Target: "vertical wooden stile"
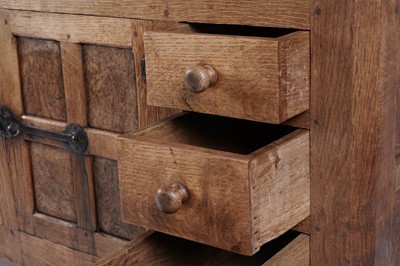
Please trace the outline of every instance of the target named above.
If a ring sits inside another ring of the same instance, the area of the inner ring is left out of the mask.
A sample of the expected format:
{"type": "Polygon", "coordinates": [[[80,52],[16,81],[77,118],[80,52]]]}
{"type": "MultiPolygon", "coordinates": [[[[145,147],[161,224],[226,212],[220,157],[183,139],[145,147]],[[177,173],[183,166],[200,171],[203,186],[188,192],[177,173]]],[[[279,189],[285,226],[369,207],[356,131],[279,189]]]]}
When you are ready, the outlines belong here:
{"type": "Polygon", "coordinates": [[[339,1],[313,0],[312,4],[311,33],[311,76],[311,230],[311,265],[393,265],[394,246],[391,246],[393,210],[395,202],[395,132],[396,118],[395,114],[396,94],[399,83],[399,35],[400,27],[398,9],[399,1],[339,1]]]}

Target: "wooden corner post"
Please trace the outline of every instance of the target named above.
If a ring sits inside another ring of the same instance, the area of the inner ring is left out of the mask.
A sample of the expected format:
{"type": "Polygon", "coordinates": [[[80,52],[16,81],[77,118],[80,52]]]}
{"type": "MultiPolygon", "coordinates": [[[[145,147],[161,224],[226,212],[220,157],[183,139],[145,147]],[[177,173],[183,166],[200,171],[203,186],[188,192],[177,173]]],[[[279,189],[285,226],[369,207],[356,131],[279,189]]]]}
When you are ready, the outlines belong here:
{"type": "Polygon", "coordinates": [[[312,0],[311,5],[311,73],[312,77],[311,86],[311,219],[312,226],[311,241],[311,265],[395,265],[396,247],[390,244],[399,224],[391,223],[394,217],[396,189],[395,181],[396,95],[400,82],[400,1],[396,0],[337,1],[327,0],[312,0]]]}

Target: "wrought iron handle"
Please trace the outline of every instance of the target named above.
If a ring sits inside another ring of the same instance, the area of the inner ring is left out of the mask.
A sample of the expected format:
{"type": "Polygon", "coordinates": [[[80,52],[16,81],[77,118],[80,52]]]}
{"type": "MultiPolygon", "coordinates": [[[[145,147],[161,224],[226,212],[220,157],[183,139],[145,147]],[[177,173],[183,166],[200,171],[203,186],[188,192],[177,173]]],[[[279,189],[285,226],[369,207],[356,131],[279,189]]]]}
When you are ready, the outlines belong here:
{"type": "Polygon", "coordinates": [[[9,108],[5,106],[0,105],[0,137],[11,138],[18,136],[19,134],[23,134],[45,138],[63,142],[68,144],[69,148],[76,153],[83,153],[87,150],[88,144],[88,139],[87,135],[85,131],[81,126],[74,124],[69,124],[66,128],[64,132],[58,132],[60,133],[46,131],[41,129],[21,124],[21,123],[16,120],[13,114],[9,108]]]}
{"type": "Polygon", "coordinates": [[[171,186],[158,189],[156,195],[156,203],[159,210],[164,212],[168,214],[171,214],[176,212],[180,209],[181,205],[189,199],[189,193],[187,189],[183,184],[179,183],[173,183],[171,186]]]}
{"type": "Polygon", "coordinates": [[[4,106],[0,105],[0,135],[1,137],[10,138],[18,136],[20,132],[20,126],[16,119],[15,119],[13,114],[10,109],[4,106]]]}
{"type": "Polygon", "coordinates": [[[193,92],[195,92],[200,93],[216,84],[218,80],[218,76],[216,71],[212,66],[208,65],[203,65],[205,66],[193,66],[186,69],[185,74],[185,84],[187,88],[193,92]]]}

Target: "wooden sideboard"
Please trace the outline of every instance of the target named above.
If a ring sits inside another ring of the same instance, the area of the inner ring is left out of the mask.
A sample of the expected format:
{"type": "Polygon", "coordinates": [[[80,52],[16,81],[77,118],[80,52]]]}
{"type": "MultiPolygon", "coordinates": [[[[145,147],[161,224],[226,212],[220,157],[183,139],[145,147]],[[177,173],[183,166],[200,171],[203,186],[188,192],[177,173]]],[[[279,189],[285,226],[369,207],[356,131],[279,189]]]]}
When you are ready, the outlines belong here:
{"type": "Polygon", "coordinates": [[[400,0],[338,1],[316,0],[183,1],[149,0],[100,1],[0,0],[0,257],[19,265],[263,265],[400,265],[400,120],[398,115],[400,80],[400,0]]]}

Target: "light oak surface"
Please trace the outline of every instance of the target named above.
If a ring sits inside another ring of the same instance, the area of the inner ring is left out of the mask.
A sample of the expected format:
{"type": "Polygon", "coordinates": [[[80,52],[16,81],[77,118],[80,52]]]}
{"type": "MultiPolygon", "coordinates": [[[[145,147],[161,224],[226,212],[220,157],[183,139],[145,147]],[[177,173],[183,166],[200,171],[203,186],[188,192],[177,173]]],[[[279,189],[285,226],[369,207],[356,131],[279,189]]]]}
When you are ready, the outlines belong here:
{"type": "MultiPolygon", "coordinates": [[[[277,140],[252,152],[246,149],[250,146],[240,142],[249,142],[240,138],[224,143],[220,139],[229,135],[213,133],[226,127],[228,132],[238,128],[233,121],[225,122],[222,118],[213,122],[211,117],[183,115],[135,134],[120,136],[118,147],[118,166],[122,206],[122,216],[124,221],[247,255],[254,254],[262,244],[280,235],[306,218],[309,214],[309,152],[309,136],[306,130],[298,130],[286,135],[281,133],[277,140]],[[167,214],[159,210],[156,204],[156,193],[159,188],[168,187],[177,182],[187,187],[189,195],[187,200],[174,214],[167,214]],[[201,129],[203,125],[211,126],[208,130],[201,129]],[[230,152],[218,150],[228,148],[230,152]]],[[[247,122],[246,130],[250,130],[251,122],[247,122]]],[[[267,130],[258,133],[265,137],[267,130]]],[[[256,134],[254,129],[249,135],[256,134]]]]}
{"type": "Polygon", "coordinates": [[[309,106],[309,33],[301,31],[287,34],[276,38],[252,37],[167,31],[151,31],[145,33],[145,42],[147,86],[147,99],[149,104],[186,110],[272,123],[280,123],[307,110],[309,106]],[[187,88],[185,74],[190,68],[199,67],[205,65],[209,65],[217,72],[218,80],[213,86],[202,92],[197,92],[187,88]]]}
{"type": "Polygon", "coordinates": [[[104,0],[87,0],[83,1],[77,0],[62,1],[42,0],[20,0],[18,1],[0,0],[0,8],[29,10],[60,13],[86,14],[91,15],[134,18],[153,20],[188,21],[195,22],[225,24],[238,24],[260,26],[310,29],[310,2],[306,0],[249,0],[244,2],[239,0],[220,0],[216,1],[208,0],[194,1],[176,0],[172,1],[162,0],[143,0],[139,1],[131,0],[110,1],[104,0]]]}

